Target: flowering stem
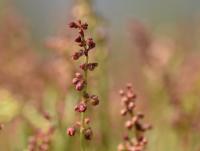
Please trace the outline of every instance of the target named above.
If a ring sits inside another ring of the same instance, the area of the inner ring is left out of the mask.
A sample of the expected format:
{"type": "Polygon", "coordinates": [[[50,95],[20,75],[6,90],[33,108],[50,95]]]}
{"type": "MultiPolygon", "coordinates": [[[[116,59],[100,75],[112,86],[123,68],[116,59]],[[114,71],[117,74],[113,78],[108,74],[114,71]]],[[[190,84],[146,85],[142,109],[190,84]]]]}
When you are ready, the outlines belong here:
{"type": "Polygon", "coordinates": [[[67,134],[70,136],[74,136],[78,128],[80,132],[80,147],[81,151],[86,151],[85,143],[84,139],[89,140],[93,139],[92,138],[93,133],[91,128],[89,125],[90,120],[87,118],[85,118],[85,113],[89,104],[89,103],[94,106],[98,105],[99,103],[99,99],[97,95],[92,94],[88,94],[87,90],[88,80],[88,71],[93,71],[98,65],[99,64],[95,62],[89,63],[89,58],[88,54],[91,49],[95,48],[95,43],[92,38],[88,38],[86,39],[84,35],[85,35],[84,31],[87,30],[88,25],[87,23],[83,23],[79,20],[76,24],[76,22],[72,22],[69,24],[70,28],[78,29],[79,33],[78,37],[74,40],[79,44],[79,46],[83,48],[73,54],[72,59],[77,61],[80,57],[84,57],[85,61],[84,63],[80,65],[80,68],[85,72],[82,74],[77,72],[74,77],[72,81],[72,82],[75,86],[75,89],[81,93],[82,100],[75,107],[75,111],[81,113],[81,116],[80,123],[74,126],[67,129],[67,134]]]}

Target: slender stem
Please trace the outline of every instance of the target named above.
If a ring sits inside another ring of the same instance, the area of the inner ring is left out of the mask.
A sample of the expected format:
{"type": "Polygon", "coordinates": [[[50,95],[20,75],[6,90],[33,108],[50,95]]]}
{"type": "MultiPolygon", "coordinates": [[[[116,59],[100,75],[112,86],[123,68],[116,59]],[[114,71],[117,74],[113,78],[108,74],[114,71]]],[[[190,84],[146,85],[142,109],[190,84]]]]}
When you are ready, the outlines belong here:
{"type": "Polygon", "coordinates": [[[81,115],[81,122],[80,135],[81,151],[85,151],[85,147],[83,135],[84,125],[84,112],[82,112],[81,115]]]}
{"type": "MultiPolygon", "coordinates": [[[[80,136],[81,150],[82,151],[86,151],[85,146],[83,135],[83,131],[85,126],[84,127],[84,122],[85,114],[83,111],[81,114],[81,123],[80,136]]],[[[84,75],[86,84],[85,88],[83,92],[83,97],[86,92],[87,94],[87,89],[88,79],[87,81],[88,77],[88,73],[86,69],[84,72],[84,75]]],[[[89,58],[87,54],[86,57],[85,63],[88,64],[89,58]]],[[[85,99],[84,96],[83,99],[85,99]]],[[[87,101],[85,100],[84,100],[85,102],[87,101]]],[[[86,51],[86,46],[85,49],[86,51]]]]}

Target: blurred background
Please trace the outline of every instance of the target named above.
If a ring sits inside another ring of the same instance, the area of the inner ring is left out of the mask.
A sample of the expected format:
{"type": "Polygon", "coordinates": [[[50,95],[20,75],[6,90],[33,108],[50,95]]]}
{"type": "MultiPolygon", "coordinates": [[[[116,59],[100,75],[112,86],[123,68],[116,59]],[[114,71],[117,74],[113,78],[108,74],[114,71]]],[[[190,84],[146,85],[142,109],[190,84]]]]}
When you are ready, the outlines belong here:
{"type": "Polygon", "coordinates": [[[166,1],[152,0],[142,0],[68,0],[0,0],[0,151],[28,151],[29,138],[35,135],[38,130],[47,130],[55,129],[50,136],[51,140],[48,151],[79,151],[79,137],[69,138],[66,134],[66,128],[80,117],[73,110],[79,96],[70,82],[78,68],[77,63],[70,60],[75,48],[73,40],[75,35],[68,27],[69,21],[81,19],[89,23],[89,35],[93,37],[97,45],[93,58],[99,62],[99,67],[90,77],[91,86],[88,88],[99,95],[101,100],[100,106],[92,110],[92,124],[95,136],[91,143],[88,143],[88,151],[112,151],[117,150],[117,146],[122,140],[124,119],[120,117],[120,110],[122,106],[117,92],[128,82],[132,82],[138,96],[137,109],[146,113],[145,121],[153,124],[153,130],[147,133],[149,142],[147,151],[200,151],[200,146],[199,142],[200,136],[200,62],[200,1],[190,0],[170,0],[166,1]]]}

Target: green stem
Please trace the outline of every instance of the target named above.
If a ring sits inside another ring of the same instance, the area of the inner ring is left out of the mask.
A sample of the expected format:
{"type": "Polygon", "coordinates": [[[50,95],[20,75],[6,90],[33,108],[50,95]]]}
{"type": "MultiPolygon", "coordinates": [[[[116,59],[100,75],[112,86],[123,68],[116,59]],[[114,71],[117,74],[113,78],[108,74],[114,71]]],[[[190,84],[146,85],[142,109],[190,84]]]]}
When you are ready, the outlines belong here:
{"type": "MultiPolygon", "coordinates": [[[[82,151],[86,151],[85,146],[83,132],[85,126],[84,123],[85,114],[83,111],[81,114],[81,121],[80,136],[81,150],[82,151]]],[[[83,97],[86,92],[87,94],[87,82],[88,84],[87,76],[88,78],[87,74],[88,74],[87,70],[85,70],[84,73],[86,85],[84,90],[83,93],[83,97]]],[[[86,58],[85,63],[88,64],[89,59],[87,55],[86,58]]],[[[86,48],[85,49],[86,51],[86,48]]],[[[84,97],[83,98],[84,100],[84,97]]]]}
{"type": "Polygon", "coordinates": [[[82,112],[81,115],[81,122],[80,135],[81,151],[85,151],[84,137],[83,135],[84,125],[84,112],[82,112]]]}

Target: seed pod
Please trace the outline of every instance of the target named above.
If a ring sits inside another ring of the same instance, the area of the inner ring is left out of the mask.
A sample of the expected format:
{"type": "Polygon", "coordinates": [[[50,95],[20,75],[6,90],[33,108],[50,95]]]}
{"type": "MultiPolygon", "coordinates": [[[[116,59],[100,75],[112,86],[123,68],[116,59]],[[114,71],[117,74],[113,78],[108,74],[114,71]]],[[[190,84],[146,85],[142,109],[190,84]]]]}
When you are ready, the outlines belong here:
{"type": "Polygon", "coordinates": [[[91,140],[93,135],[92,129],[90,128],[86,128],[88,129],[84,129],[83,133],[86,140],[91,140]]]}
{"type": "Polygon", "coordinates": [[[89,124],[90,123],[90,119],[89,118],[85,118],[84,121],[85,124],[89,124]]]}
{"type": "Polygon", "coordinates": [[[90,99],[91,97],[91,104],[95,106],[99,104],[99,100],[98,96],[95,95],[91,95],[90,99]]]}
{"type": "Polygon", "coordinates": [[[89,48],[89,49],[93,49],[94,48],[96,44],[94,42],[92,38],[88,38],[87,40],[87,44],[89,48]]]}
{"type": "Polygon", "coordinates": [[[70,136],[74,136],[76,132],[76,131],[74,127],[71,127],[67,129],[67,134],[70,136]]]}
{"type": "Polygon", "coordinates": [[[71,22],[70,24],[69,22],[69,27],[72,28],[78,28],[78,26],[75,22],[71,22]]]}
{"type": "Polygon", "coordinates": [[[87,30],[88,26],[88,24],[86,23],[82,24],[81,27],[85,30],[87,30]]]}
{"type": "Polygon", "coordinates": [[[126,120],[125,127],[130,130],[131,128],[132,130],[133,125],[132,121],[128,120],[127,122],[126,120]]]}
{"type": "Polygon", "coordinates": [[[75,40],[75,42],[80,43],[82,40],[80,36],[78,36],[75,40]]]}
{"type": "Polygon", "coordinates": [[[122,109],[120,113],[123,117],[124,116],[127,114],[127,110],[126,109],[122,109]]]}
{"type": "Polygon", "coordinates": [[[75,107],[75,111],[80,112],[85,112],[87,109],[87,105],[85,103],[81,103],[79,104],[75,107]]]}

